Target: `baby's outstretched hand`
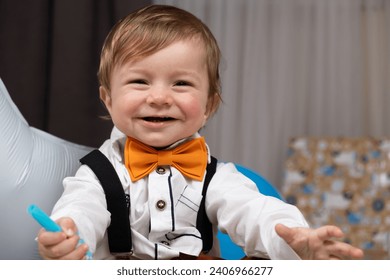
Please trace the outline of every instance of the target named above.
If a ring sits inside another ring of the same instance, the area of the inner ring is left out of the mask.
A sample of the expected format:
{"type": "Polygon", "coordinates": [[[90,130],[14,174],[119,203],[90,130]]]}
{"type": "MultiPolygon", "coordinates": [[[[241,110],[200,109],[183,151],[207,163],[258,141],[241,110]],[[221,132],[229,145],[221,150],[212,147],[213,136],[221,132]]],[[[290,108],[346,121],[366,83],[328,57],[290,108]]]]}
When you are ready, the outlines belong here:
{"type": "Polygon", "coordinates": [[[277,234],[303,259],[363,259],[363,252],[362,250],[351,245],[340,241],[334,240],[343,237],[343,233],[339,227],[329,225],[314,229],[297,227],[295,228],[290,228],[279,223],[275,228],[277,234]]]}
{"type": "Polygon", "coordinates": [[[73,220],[69,218],[62,218],[56,221],[57,223],[64,230],[61,232],[49,232],[42,229],[39,232],[37,242],[38,240],[38,246],[39,254],[45,259],[83,259],[88,249],[88,245],[84,244],[77,246],[79,241],[79,236],[75,233],[77,232],[77,228],[73,220]]]}

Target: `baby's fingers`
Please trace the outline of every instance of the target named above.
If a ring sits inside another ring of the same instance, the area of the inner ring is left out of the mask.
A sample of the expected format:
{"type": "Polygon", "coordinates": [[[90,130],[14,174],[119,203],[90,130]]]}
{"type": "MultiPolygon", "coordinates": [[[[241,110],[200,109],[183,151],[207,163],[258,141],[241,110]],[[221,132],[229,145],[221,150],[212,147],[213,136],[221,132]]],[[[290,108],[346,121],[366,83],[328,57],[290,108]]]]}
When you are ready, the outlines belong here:
{"type": "Polygon", "coordinates": [[[337,259],[362,259],[364,255],[363,251],[360,249],[349,244],[341,242],[335,241],[328,245],[328,249],[329,255],[337,259]]]}
{"type": "Polygon", "coordinates": [[[61,259],[66,260],[80,260],[85,259],[86,254],[88,250],[88,246],[85,244],[83,244],[79,246],[74,250],[72,251],[68,254],[62,257],[61,259]]]}
{"type": "Polygon", "coordinates": [[[294,240],[295,237],[294,232],[293,230],[286,226],[282,224],[277,224],[275,227],[276,232],[281,238],[285,240],[287,244],[291,244],[294,240]]]}
{"type": "Polygon", "coordinates": [[[340,238],[344,236],[344,234],[341,230],[341,229],[335,226],[331,225],[327,225],[321,227],[316,230],[316,233],[319,239],[323,241],[335,238],[340,238]]]}
{"type": "Polygon", "coordinates": [[[63,259],[68,255],[72,253],[76,248],[79,239],[77,235],[73,236],[65,239],[58,243],[55,243],[51,245],[47,245],[43,243],[39,242],[38,244],[39,244],[38,248],[41,255],[42,256],[46,259],[63,259]]]}
{"type": "Polygon", "coordinates": [[[64,232],[50,232],[46,231],[43,229],[42,228],[39,232],[37,239],[37,240],[40,245],[47,246],[52,246],[66,240],[67,236],[64,232]]]}

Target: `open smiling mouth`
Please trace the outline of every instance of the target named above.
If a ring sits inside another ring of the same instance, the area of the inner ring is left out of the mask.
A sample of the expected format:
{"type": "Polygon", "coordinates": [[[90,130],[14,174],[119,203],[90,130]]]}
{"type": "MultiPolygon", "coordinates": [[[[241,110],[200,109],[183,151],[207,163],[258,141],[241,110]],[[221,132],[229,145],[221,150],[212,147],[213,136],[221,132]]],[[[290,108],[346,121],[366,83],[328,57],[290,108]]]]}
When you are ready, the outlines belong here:
{"type": "Polygon", "coordinates": [[[142,119],[148,122],[156,122],[154,123],[163,122],[172,121],[176,119],[169,117],[145,117],[142,119]]]}

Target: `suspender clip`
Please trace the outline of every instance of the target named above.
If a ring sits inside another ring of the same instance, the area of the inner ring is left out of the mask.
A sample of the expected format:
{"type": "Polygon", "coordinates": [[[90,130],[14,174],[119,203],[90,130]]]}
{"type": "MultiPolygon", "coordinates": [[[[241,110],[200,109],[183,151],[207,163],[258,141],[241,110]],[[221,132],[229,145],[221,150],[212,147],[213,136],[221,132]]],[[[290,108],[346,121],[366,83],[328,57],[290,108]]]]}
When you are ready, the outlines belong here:
{"type": "Polygon", "coordinates": [[[115,258],[117,260],[129,260],[133,254],[133,250],[129,251],[131,252],[127,252],[115,253],[111,252],[111,253],[115,258]]]}

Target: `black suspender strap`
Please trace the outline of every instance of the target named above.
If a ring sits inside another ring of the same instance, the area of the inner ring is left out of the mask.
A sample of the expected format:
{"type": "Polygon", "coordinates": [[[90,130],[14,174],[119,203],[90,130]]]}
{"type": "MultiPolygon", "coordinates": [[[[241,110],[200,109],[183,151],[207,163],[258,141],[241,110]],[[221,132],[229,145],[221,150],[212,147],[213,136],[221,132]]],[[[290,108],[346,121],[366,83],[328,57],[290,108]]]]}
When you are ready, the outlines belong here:
{"type": "Polygon", "coordinates": [[[203,243],[203,247],[202,251],[207,252],[211,250],[213,245],[213,230],[212,225],[208,218],[205,207],[205,203],[208,186],[212,178],[216,171],[217,163],[217,159],[211,156],[211,162],[207,166],[207,170],[205,179],[202,192],[202,198],[200,206],[198,212],[197,216],[196,227],[201,234],[202,239],[203,243]]]}
{"type": "MultiPolygon", "coordinates": [[[[126,197],[120,180],[113,166],[106,156],[96,149],[91,152],[81,159],[80,162],[89,166],[98,178],[105,192],[108,210],[111,214],[111,223],[107,230],[110,252],[115,255],[122,255],[131,254],[132,250],[132,244],[130,223],[129,216],[129,209],[126,201],[126,197]]],[[[202,192],[202,199],[197,216],[196,227],[201,234],[203,245],[202,251],[206,252],[210,251],[213,245],[213,232],[212,225],[207,216],[205,208],[205,202],[208,186],[212,178],[216,171],[217,159],[211,156],[211,162],[207,166],[207,170],[202,192]]]]}
{"type": "Polygon", "coordinates": [[[130,254],[132,251],[132,245],[130,225],[129,215],[129,211],[127,207],[126,198],[121,182],[114,168],[108,158],[98,150],[94,150],[81,159],[80,162],[89,166],[98,178],[105,192],[107,204],[107,209],[111,214],[111,223],[107,230],[108,234],[109,247],[112,254],[121,255],[130,254]]]}

